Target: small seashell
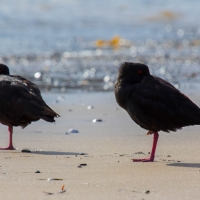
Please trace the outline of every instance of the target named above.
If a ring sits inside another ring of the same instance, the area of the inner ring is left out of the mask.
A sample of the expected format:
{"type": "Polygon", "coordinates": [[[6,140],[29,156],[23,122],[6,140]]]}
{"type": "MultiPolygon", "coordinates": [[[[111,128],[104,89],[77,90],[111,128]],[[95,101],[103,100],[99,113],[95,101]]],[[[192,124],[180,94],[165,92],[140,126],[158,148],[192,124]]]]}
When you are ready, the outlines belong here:
{"type": "Polygon", "coordinates": [[[102,122],[102,119],[95,119],[91,122],[95,123],[98,122],[102,122]]]}
{"type": "Polygon", "coordinates": [[[68,135],[66,134],[74,133],[78,133],[80,132],[76,129],[69,129],[68,132],[64,132],[63,134],[68,135]]]}
{"type": "Polygon", "coordinates": [[[49,178],[46,180],[50,181],[54,180],[57,181],[64,180],[60,178],[49,178]]]}
{"type": "Polygon", "coordinates": [[[88,106],[87,109],[90,110],[94,108],[93,106],[88,106]]]}
{"type": "Polygon", "coordinates": [[[68,132],[71,133],[78,133],[80,132],[76,129],[69,129],[68,132]]]}

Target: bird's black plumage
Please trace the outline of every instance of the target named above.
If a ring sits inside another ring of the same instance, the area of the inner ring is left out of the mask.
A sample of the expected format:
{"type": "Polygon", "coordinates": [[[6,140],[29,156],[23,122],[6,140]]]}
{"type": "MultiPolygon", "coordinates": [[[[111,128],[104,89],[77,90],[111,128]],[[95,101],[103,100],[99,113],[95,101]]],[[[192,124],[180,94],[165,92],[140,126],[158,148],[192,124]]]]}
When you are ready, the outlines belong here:
{"type": "Polygon", "coordinates": [[[60,116],[48,106],[44,101],[38,88],[35,84],[24,78],[20,76],[9,75],[9,70],[7,66],[3,64],[0,64],[0,123],[1,123],[10,127],[14,126],[18,126],[25,127],[32,122],[42,119],[49,122],[55,122],[55,118],[60,116]]]}
{"type": "Polygon", "coordinates": [[[118,77],[115,86],[115,91],[116,99],[119,105],[126,110],[132,119],[139,125],[143,128],[154,132],[157,131],[163,131],[167,132],[171,131],[175,131],[185,126],[194,125],[200,124],[200,111],[199,107],[195,104],[186,96],[168,82],[158,77],[150,75],[148,67],[146,65],[137,63],[130,63],[124,62],[120,67],[118,77]]]}
{"type": "Polygon", "coordinates": [[[140,159],[135,161],[154,161],[154,155],[158,138],[158,132],[162,131],[166,132],[175,131],[183,127],[193,125],[200,125],[200,108],[194,103],[185,95],[168,82],[158,77],[151,75],[147,66],[143,64],[137,63],[125,62],[120,65],[118,76],[115,85],[115,95],[117,103],[128,112],[129,116],[139,125],[143,128],[149,131],[148,134],[154,134],[155,138],[153,145],[153,152],[149,159],[140,159]]]}

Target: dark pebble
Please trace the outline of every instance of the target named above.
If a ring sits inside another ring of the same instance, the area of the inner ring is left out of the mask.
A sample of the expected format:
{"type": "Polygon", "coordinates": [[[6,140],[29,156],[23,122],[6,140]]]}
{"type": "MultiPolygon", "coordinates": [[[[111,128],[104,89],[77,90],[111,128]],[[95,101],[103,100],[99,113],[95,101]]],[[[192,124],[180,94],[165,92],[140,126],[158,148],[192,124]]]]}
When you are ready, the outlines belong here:
{"type": "Polygon", "coordinates": [[[78,155],[87,155],[85,153],[81,153],[78,155]]]}
{"type": "Polygon", "coordinates": [[[87,164],[85,163],[79,165],[83,166],[87,166],[87,164]]]}
{"type": "Polygon", "coordinates": [[[46,180],[50,181],[54,180],[57,181],[64,180],[60,178],[49,178],[46,180]]]}
{"type": "Polygon", "coordinates": [[[150,192],[151,191],[147,190],[143,192],[146,194],[149,194],[150,192]]]}
{"type": "Polygon", "coordinates": [[[27,153],[31,153],[31,151],[27,149],[22,149],[22,151],[20,152],[27,153]]]}
{"type": "Polygon", "coordinates": [[[87,164],[85,163],[83,163],[79,165],[78,168],[82,168],[82,166],[87,166],[87,164]]]}
{"type": "Polygon", "coordinates": [[[34,172],[36,173],[42,173],[38,170],[36,171],[34,172]]]}
{"type": "Polygon", "coordinates": [[[143,152],[137,152],[134,154],[141,154],[145,155],[145,153],[143,152]]]}

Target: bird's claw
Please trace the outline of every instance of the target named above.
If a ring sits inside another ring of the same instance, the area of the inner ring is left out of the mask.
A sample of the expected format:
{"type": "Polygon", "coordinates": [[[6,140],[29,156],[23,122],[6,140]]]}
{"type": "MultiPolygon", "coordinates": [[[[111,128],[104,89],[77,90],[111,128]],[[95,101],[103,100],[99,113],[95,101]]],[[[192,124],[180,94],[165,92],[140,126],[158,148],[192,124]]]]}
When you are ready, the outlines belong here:
{"type": "Polygon", "coordinates": [[[14,150],[16,149],[12,146],[10,146],[6,147],[0,148],[0,150],[14,150]]]}
{"type": "Polygon", "coordinates": [[[151,135],[155,133],[153,131],[149,131],[145,134],[147,135],[151,135]]]}

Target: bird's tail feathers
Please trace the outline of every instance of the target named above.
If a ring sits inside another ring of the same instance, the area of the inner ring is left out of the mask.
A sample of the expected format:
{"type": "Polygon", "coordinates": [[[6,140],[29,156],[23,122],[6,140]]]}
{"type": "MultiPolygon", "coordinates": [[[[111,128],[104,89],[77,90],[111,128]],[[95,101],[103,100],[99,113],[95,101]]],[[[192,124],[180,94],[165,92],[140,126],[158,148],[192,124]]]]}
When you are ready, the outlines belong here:
{"type": "Polygon", "coordinates": [[[44,116],[46,115],[43,116],[40,118],[48,122],[55,122],[54,117],[50,116],[46,116],[48,115],[44,116]]]}

